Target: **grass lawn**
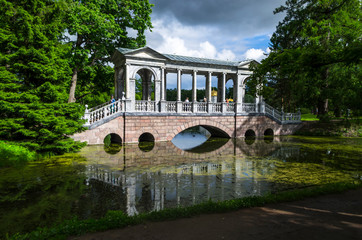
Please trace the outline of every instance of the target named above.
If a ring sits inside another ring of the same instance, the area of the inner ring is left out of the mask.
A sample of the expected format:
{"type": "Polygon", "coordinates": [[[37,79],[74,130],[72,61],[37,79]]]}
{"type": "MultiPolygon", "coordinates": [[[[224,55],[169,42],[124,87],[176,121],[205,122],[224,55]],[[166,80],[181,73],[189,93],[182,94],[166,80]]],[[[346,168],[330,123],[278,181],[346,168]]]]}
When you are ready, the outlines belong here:
{"type": "Polygon", "coordinates": [[[301,116],[301,120],[304,121],[317,121],[320,120],[316,117],[318,116],[310,113],[307,114],[302,114],[301,116]]]}

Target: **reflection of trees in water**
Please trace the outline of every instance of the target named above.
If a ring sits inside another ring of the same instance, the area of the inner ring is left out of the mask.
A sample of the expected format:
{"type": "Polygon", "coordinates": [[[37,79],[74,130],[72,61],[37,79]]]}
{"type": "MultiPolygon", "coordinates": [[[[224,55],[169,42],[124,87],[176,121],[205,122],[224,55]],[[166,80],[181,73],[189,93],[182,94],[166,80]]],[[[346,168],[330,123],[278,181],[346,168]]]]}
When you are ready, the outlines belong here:
{"type": "MultiPolygon", "coordinates": [[[[264,145],[268,145],[268,150],[272,151],[280,146],[276,144],[272,145],[261,142],[256,144],[252,148],[243,141],[239,143],[235,141],[222,139],[222,141],[216,141],[209,144],[214,146],[216,150],[207,152],[201,151],[204,147],[194,152],[183,151],[166,142],[156,142],[154,148],[151,152],[143,152],[138,149],[136,144],[125,147],[125,171],[115,171],[110,168],[98,167],[101,165],[94,165],[89,168],[89,178],[107,185],[108,184],[119,188],[119,192],[126,196],[121,198],[119,204],[125,206],[125,211],[130,215],[146,211],[158,210],[179,205],[188,205],[212,199],[216,201],[246,196],[254,194],[261,194],[269,190],[270,186],[261,175],[271,168],[266,162],[243,158],[246,152],[250,154],[254,153],[261,154],[253,148],[263,148],[264,145]]],[[[102,204],[106,203],[112,206],[113,202],[102,201],[102,204]]],[[[100,196],[102,190],[108,188],[97,188],[100,196]]]]}
{"type": "Polygon", "coordinates": [[[148,152],[152,151],[155,145],[155,142],[139,142],[138,146],[140,150],[144,152],[148,152]]]}
{"type": "Polygon", "coordinates": [[[53,157],[48,165],[44,163],[38,165],[34,163],[25,166],[21,169],[9,168],[1,172],[0,188],[2,204],[1,211],[6,218],[1,221],[0,233],[7,231],[11,232],[26,231],[40,225],[55,224],[65,218],[70,218],[75,214],[82,218],[103,216],[108,210],[121,210],[131,215],[138,213],[183,205],[189,205],[210,199],[215,201],[261,194],[290,188],[336,181],[351,178],[350,172],[354,173],[356,178],[360,178],[362,170],[360,160],[360,152],[356,144],[351,146],[332,143],[317,145],[309,141],[302,142],[293,138],[280,138],[276,136],[270,144],[258,139],[251,145],[246,144],[244,139],[230,140],[211,151],[194,153],[180,150],[170,142],[156,142],[153,149],[148,152],[141,151],[137,144],[125,145],[120,152],[113,154],[106,153],[102,146],[87,146],[78,155],[53,157]],[[346,146],[350,149],[343,151],[346,146]]]}
{"type": "MultiPolygon", "coordinates": [[[[1,169],[0,180],[0,210],[1,214],[0,221],[0,239],[5,239],[5,233],[12,234],[31,231],[35,229],[39,226],[49,226],[58,224],[64,220],[72,218],[80,207],[79,200],[84,194],[86,190],[84,182],[87,177],[84,173],[85,169],[85,165],[75,164],[73,156],[64,155],[41,160],[44,162],[34,162],[17,168],[13,167],[1,169]]],[[[79,161],[85,160],[78,156],[79,161]]]]}
{"type": "Polygon", "coordinates": [[[116,154],[121,151],[122,147],[122,144],[116,143],[111,143],[109,144],[104,144],[104,151],[109,154],[116,154]]]}
{"type": "Polygon", "coordinates": [[[279,148],[281,147],[280,138],[278,137],[274,137],[272,142],[266,142],[262,139],[258,139],[254,138],[249,140],[247,139],[241,138],[235,139],[235,144],[236,148],[240,151],[242,155],[249,156],[268,156],[273,152],[279,148]]]}
{"type": "MultiPolygon", "coordinates": [[[[263,139],[255,141],[252,145],[248,145],[243,139],[229,140],[216,150],[208,152],[187,152],[174,147],[172,143],[166,142],[161,143],[156,142],[153,150],[149,152],[142,152],[137,145],[127,146],[123,149],[125,153],[122,171],[113,169],[105,163],[90,166],[87,173],[91,184],[96,181],[100,185],[111,185],[117,189],[114,194],[122,197],[116,198],[117,205],[111,201],[101,201],[102,198],[93,197],[108,206],[100,209],[111,209],[116,205],[131,215],[146,211],[158,210],[168,207],[174,207],[180,205],[189,205],[211,199],[215,201],[261,194],[270,191],[277,191],[294,186],[302,186],[296,183],[299,179],[293,179],[293,172],[288,171],[289,162],[299,162],[303,156],[300,146],[290,141],[283,145],[284,140],[274,136],[273,142],[267,143],[263,139]]],[[[112,199],[111,195],[103,194],[102,190],[107,191],[106,187],[97,187],[96,194],[101,196],[106,195],[112,199]]],[[[303,166],[299,166],[291,168],[297,170],[303,166]]],[[[309,169],[313,170],[310,165],[309,169]]]]}

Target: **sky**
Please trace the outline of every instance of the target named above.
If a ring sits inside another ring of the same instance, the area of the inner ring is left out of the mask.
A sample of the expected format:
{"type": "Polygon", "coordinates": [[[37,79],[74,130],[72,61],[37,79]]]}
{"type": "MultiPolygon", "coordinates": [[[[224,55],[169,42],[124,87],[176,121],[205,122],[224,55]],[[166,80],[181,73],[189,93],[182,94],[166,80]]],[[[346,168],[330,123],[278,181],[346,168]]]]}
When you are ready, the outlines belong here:
{"type": "Polygon", "coordinates": [[[285,0],[149,0],[154,5],[151,17],[153,27],[152,31],[146,32],[147,45],[153,49],[162,53],[174,54],[187,56],[208,58],[233,61],[239,61],[247,59],[252,59],[260,61],[268,52],[269,40],[279,21],[285,17],[281,14],[274,15],[272,10],[284,4],[285,0]]]}

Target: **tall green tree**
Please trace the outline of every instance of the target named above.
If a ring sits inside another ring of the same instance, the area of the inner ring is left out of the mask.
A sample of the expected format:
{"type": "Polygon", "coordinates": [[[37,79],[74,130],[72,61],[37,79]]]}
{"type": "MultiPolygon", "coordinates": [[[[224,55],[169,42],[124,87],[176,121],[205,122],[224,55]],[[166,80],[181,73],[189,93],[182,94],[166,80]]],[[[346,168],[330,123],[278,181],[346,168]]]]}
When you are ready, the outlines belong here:
{"type": "Polygon", "coordinates": [[[83,144],[75,142],[68,136],[82,129],[82,122],[81,118],[83,111],[78,104],[67,104],[67,90],[65,86],[71,71],[66,56],[70,49],[60,42],[60,36],[65,31],[62,23],[64,8],[63,2],[50,0],[34,0],[30,1],[24,0],[0,0],[0,140],[4,140],[17,143],[39,152],[48,152],[61,153],[79,149],[83,144]]]}
{"type": "Polygon", "coordinates": [[[144,31],[152,27],[150,17],[152,5],[146,0],[87,0],[83,1],[75,0],[67,0],[68,6],[66,21],[67,31],[69,35],[67,40],[72,46],[70,54],[72,73],[68,102],[74,102],[86,95],[99,90],[108,86],[108,90],[112,85],[113,79],[109,79],[110,71],[107,71],[107,65],[116,47],[135,48],[143,47],[146,43],[144,31]]]}
{"type": "Polygon", "coordinates": [[[360,88],[353,88],[361,85],[361,79],[356,75],[360,75],[362,50],[361,41],[362,36],[361,13],[361,2],[357,0],[287,0],[284,6],[277,8],[273,13],[285,13],[286,15],[283,21],[279,23],[271,39],[271,53],[259,66],[255,66],[253,78],[254,82],[263,81],[276,89],[271,97],[280,99],[284,107],[291,109],[296,106],[317,106],[319,114],[327,114],[329,101],[344,108],[355,108],[358,112],[362,106],[349,103],[356,101],[360,102],[360,98],[354,97],[361,94],[360,88]],[[350,100],[341,101],[341,95],[337,92],[350,92],[350,100]]]}

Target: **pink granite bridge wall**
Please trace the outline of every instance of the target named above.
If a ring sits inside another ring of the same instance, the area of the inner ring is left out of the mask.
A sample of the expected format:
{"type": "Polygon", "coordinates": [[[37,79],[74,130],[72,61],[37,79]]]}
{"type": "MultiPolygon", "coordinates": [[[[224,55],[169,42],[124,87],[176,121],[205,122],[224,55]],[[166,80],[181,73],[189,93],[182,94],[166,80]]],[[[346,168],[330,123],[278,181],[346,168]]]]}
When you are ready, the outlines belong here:
{"type": "Polygon", "coordinates": [[[138,142],[140,136],[144,133],[148,133],[153,135],[155,141],[170,141],[179,133],[186,129],[196,126],[204,126],[213,136],[217,136],[235,138],[244,137],[247,130],[253,130],[256,136],[264,136],[265,130],[269,129],[273,130],[274,135],[288,135],[292,134],[299,128],[301,124],[280,124],[265,116],[237,116],[233,115],[211,116],[188,116],[176,115],[172,116],[132,115],[122,115],[99,126],[71,136],[75,140],[84,141],[91,145],[98,144],[102,144],[105,137],[109,134],[116,134],[120,136],[123,142],[132,143],[138,142]]]}

